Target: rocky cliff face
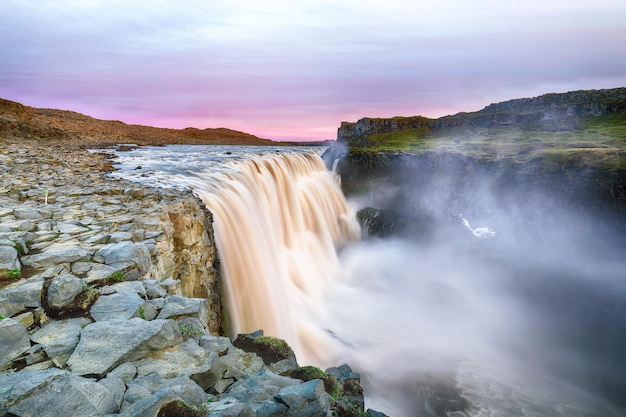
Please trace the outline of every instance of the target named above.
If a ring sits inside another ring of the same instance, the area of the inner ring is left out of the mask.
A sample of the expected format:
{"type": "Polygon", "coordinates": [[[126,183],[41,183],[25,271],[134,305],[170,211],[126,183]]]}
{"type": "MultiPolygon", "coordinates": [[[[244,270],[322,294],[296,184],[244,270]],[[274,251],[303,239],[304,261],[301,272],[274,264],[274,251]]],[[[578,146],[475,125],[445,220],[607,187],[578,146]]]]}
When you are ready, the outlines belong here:
{"type": "Polygon", "coordinates": [[[366,145],[369,136],[425,127],[434,131],[442,129],[466,126],[474,127],[519,125],[531,123],[539,123],[549,130],[572,129],[576,127],[577,120],[582,117],[626,113],[626,88],[615,88],[617,89],[575,91],[561,94],[548,94],[532,98],[516,99],[490,105],[479,111],[471,113],[460,113],[435,119],[431,119],[419,116],[386,118],[363,118],[354,123],[342,122],[337,134],[337,140],[358,147],[366,145]]]}

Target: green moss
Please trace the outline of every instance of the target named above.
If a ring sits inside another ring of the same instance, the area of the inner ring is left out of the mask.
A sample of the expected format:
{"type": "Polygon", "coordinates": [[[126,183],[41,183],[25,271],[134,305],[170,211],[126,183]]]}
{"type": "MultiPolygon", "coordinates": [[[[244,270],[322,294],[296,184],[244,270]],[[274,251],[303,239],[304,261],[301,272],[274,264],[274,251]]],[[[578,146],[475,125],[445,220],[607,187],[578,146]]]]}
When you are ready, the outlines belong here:
{"type": "Polygon", "coordinates": [[[312,380],[317,379],[321,379],[324,384],[325,390],[333,399],[337,399],[341,393],[341,386],[338,380],[334,377],[326,373],[320,369],[316,367],[312,366],[303,366],[296,371],[293,376],[306,382],[312,380]]]}
{"type": "Polygon", "coordinates": [[[113,273],[107,278],[110,280],[119,282],[127,280],[126,279],[126,277],[124,273],[120,271],[117,271],[113,273]]]}
{"type": "Polygon", "coordinates": [[[283,340],[275,337],[267,336],[258,336],[253,339],[253,344],[267,345],[271,346],[278,350],[283,356],[287,357],[291,354],[291,349],[287,343],[283,340]]]}
{"type": "Polygon", "coordinates": [[[22,272],[18,269],[12,269],[8,271],[8,277],[11,279],[17,279],[20,277],[21,273],[22,272]]]}
{"type": "Polygon", "coordinates": [[[25,255],[26,252],[24,246],[19,243],[16,243],[14,247],[16,251],[17,251],[19,256],[21,256],[25,255]]]}
{"type": "Polygon", "coordinates": [[[184,339],[187,340],[191,338],[198,338],[202,336],[203,332],[199,329],[195,327],[185,325],[181,325],[180,328],[181,333],[184,339]]]}

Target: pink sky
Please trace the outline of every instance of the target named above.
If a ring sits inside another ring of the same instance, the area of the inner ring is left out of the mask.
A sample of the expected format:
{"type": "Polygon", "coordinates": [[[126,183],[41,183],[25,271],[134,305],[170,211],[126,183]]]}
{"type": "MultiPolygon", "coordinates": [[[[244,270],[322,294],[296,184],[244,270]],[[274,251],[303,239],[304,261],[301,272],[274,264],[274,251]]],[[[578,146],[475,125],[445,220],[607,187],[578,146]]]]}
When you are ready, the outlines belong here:
{"type": "Polygon", "coordinates": [[[226,127],[277,140],[311,140],[334,139],[340,122],[362,118],[419,115],[437,117],[462,111],[475,111],[493,102],[554,92],[626,86],[626,3],[622,0],[599,0],[594,2],[529,0],[522,2],[442,0],[332,1],[208,1],[42,0],[31,2],[7,0],[0,13],[0,97],[36,107],[66,108],[99,118],[164,127],[226,127]]]}

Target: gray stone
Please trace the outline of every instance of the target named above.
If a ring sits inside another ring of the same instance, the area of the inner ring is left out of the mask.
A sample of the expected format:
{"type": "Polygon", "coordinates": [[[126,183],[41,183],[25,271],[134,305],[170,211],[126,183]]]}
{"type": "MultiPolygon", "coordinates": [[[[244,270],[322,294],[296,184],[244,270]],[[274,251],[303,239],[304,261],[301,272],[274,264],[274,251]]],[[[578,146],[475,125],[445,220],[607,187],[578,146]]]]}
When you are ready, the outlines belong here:
{"type": "Polygon", "coordinates": [[[232,345],[230,339],[226,337],[217,336],[209,335],[205,335],[200,337],[199,344],[200,346],[211,351],[216,352],[220,357],[226,354],[228,350],[232,345]]]}
{"type": "Polygon", "coordinates": [[[90,259],[91,252],[75,244],[56,244],[49,247],[42,253],[27,256],[22,258],[22,263],[34,268],[43,269],[62,263],[71,263],[80,260],[90,259]]]}
{"type": "Polygon", "coordinates": [[[132,381],[136,377],[137,373],[137,369],[132,363],[128,362],[124,362],[111,371],[106,377],[116,377],[121,379],[125,383],[132,381]]]}
{"type": "Polygon", "coordinates": [[[36,220],[43,219],[42,215],[38,210],[30,208],[15,208],[14,213],[15,217],[19,219],[36,220]]]}
{"type": "Polygon", "coordinates": [[[10,296],[10,294],[5,291],[0,291],[0,315],[7,317],[11,317],[25,309],[24,303],[20,302],[15,302],[10,296]]]}
{"type": "Polygon", "coordinates": [[[330,396],[325,392],[323,380],[316,379],[298,385],[294,385],[283,388],[275,396],[276,400],[286,405],[288,409],[286,416],[303,417],[316,417],[325,416],[330,407],[330,396]]]}
{"type": "Polygon", "coordinates": [[[217,354],[201,348],[197,344],[193,339],[192,339],[163,351],[159,352],[158,358],[148,358],[133,362],[136,367],[138,375],[156,374],[163,378],[172,378],[206,371],[210,369],[215,358],[217,358],[217,354]]]}
{"type": "Polygon", "coordinates": [[[104,384],[79,376],[66,374],[54,378],[46,384],[41,385],[35,390],[8,407],[8,412],[21,417],[48,417],[71,416],[94,416],[113,413],[119,411],[119,388],[112,392],[109,384],[104,384]],[[60,402],[59,393],[63,394],[60,402]]]}
{"type": "Polygon", "coordinates": [[[231,378],[240,379],[247,374],[259,372],[264,366],[262,359],[253,353],[245,352],[239,349],[233,347],[228,350],[228,353],[219,359],[225,364],[227,369],[223,376],[226,378],[231,378]]]}
{"type": "Polygon", "coordinates": [[[102,375],[126,360],[137,360],[144,357],[152,351],[164,349],[182,342],[182,337],[176,323],[170,320],[160,320],[146,321],[139,318],[134,318],[129,320],[116,320],[95,322],[82,329],[79,343],[68,361],[69,366],[73,373],[80,375],[94,374],[102,375]]]}
{"type": "Polygon", "coordinates": [[[124,242],[112,243],[105,245],[96,252],[94,256],[94,261],[110,265],[131,263],[137,267],[140,274],[145,274],[150,268],[152,264],[149,250],[144,244],[125,241],[124,242]]]}
{"type": "Polygon", "coordinates": [[[208,405],[209,417],[256,417],[256,414],[249,404],[243,404],[238,400],[231,398],[225,398],[225,399],[208,405]]]}
{"type": "Polygon", "coordinates": [[[227,395],[244,403],[258,402],[271,399],[282,389],[289,386],[303,383],[299,380],[277,375],[270,371],[265,369],[255,374],[249,374],[245,375],[231,386],[227,395]]]}
{"type": "Polygon", "coordinates": [[[9,277],[9,271],[16,270],[21,271],[21,266],[17,250],[13,247],[5,246],[0,246],[0,278],[4,278],[9,277]]]}
{"type": "Polygon", "coordinates": [[[71,268],[71,272],[74,274],[80,275],[85,274],[90,271],[92,267],[94,264],[90,262],[84,262],[78,261],[80,262],[76,262],[72,263],[71,268]]]}
{"type": "Polygon", "coordinates": [[[72,318],[64,320],[50,322],[31,335],[31,340],[36,343],[42,345],[48,357],[52,359],[58,367],[63,367],[71,354],[78,343],[80,333],[82,328],[91,323],[90,319],[84,318],[72,318]]]}
{"type": "Polygon", "coordinates": [[[88,228],[82,227],[84,226],[77,225],[75,221],[67,221],[63,222],[57,222],[56,229],[61,233],[74,235],[88,231],[88,228]]]}
{"type": "Polygon", "coordinates": [[[84,279],[85,283],[91,284],[102,281],[108,280],[111,275],[117,272],[121,272],[124,268],[120,268],[119,266],[113,267],[115,266],[106,265],[98,263],[92,263],[91,268],[87,273],[84,279]]]}
{"type": "Polygon", "coordinates": [[[5,416],[9,408],[19,403],[25,397],[26,397],[36,390],[38,387],[45,386],[55,379],[69,374],[69,372],[56,369],[48,370],[23,370],[19,372],[0,372],[0,416],[5,416]]]}
{"type": "Polygon", "coordinates": [[[145,288],[145,293],[150,299],[157,298],[166,297],[168,293],[156,280],[144,280],[140,282],[142,282],[145,288]]]}
{"type": "Polygon", "coordinates": [[[206,329],[208,325],[209,301],[204,298],[188,298],[176,295],[173,295],[166,298],[166,302],[164,306],[157,317],[163,319],[174,317],[189,316],[198,318],[206,329]]]}
{"type": "Polygon", "coordinates": [[[263,401],[250,404],[250,406],[256,414],[255,417],[280,417],[285,416],[288,409],[285,405],[280,403],[273,400],[267,400],[263,401]]]}
{"type": "Polygon", "coordinates": [[[7,318],[0,320],[0,369],[4,369],[11,364],[11,362],[31,347],[29,335],[23,324],[10,318],[7,318]]]}
{"type": "Polygon", "coordinates": [[[83,291],[83,283],[81,279],[69,274],[59,275],[53,279],[48,289],[47,294],[48,305],[53,308],[61,308],[71,303],[75,298],[79,294],[83,291]]]}
{"type": "Polygon", "coordinates": [[[133,292],[123,291],[107,295],[100,296],[92,306],[90,310],[90,314],[96,321],[113,320],[117,319],[122,320],[126,320],[134,317],[138,317],[140,308],[145,312],[147,310],[150,316],[154,317],[156,313],[151,305],[137,294],[133,292]]]}
{"type": "Polygon", "coordinates": [[[168,278],[160,282],[160,286],[161,285],[166,289],[168,294],[175,295],[181,295],[181,284],[180,280],[176,280],[172,278],[168,278]]]}
{"type": "Polygon", "coordinates": [[[0,306],[2,303],[2,295],[6,295],[7,300],[13,303],[20,304],[28,308],[36,308],[40,306],[41,298],[43,287],[43,280],[37,279],[33,277],[28,280],[23,280],[9,287],[4,290],[0,291],[0,306]]]}
{"type": "Polygon", "coordinates": [[[132,241],[133,236],[131,232],[115,232],[110,234],[110,242],[114,243],[126,241],[132,241]]]}
{"type": "Polygon", "coordinates": [[[101,294],[111,294],[117,292],[132,292],[143,295],[146,295],[146,289],[141,281],[123,281],[125,282],[120,282],[100,288],[101,294]]]}
{"type": "Polygon", "coordinates": [[[192,406],[201,406],[206,403],[208,396],[200,387],[188,378],[182,377],[168,379],[164,379],[155,374],[151,374],[143,377],[139,377],[127,384],[128,388],[125,397],[120,416],[129,417],[157,417],[162,407],[168,403],[175,401],[180,401],[192,406]]]}

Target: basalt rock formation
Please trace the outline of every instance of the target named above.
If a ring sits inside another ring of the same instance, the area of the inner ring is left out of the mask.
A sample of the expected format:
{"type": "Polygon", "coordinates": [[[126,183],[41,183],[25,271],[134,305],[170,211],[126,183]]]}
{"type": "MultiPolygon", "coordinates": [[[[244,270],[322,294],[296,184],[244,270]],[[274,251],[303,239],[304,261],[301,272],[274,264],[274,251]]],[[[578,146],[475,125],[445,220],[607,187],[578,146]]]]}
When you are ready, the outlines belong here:
{"type": "MultiPolygon", "coordinates": [[[[362,225],[369,227],[371,233],[379,235],[395,233],[399,230],[426,233],[423,218],[433,213],[425,209],[423,196],[431,193],[438,196],[441,210],[459,213],[476,206],[474,196],[487,188],[490,195],[502,203],[522,200],[536,194],[554,200],[564,207],[586,216],[599,216],[607,221],[607,228],[626,231],[624,216],[626,212],[626,88],[580,91],[513,100],[489,105],[480,111],[430,119],[418,116],[405,118],[377,119],[364,118],[355,123],[343,123],[338,131],[338,144],[345,144],[349,149],[337,166],[345,194],[368,196],[370,208],[358,215],[362,225]]],[[[558,218],[558,213],[547,214],[558,218]]]]}
{"type": "Polygon", "coordinates": [[[343,121],[338,129],[337,140],[356,147],[367,146],[371,136],[398,132],[411,129],[425,129],[429,132],[462,127],[472,128],[481,127],[508,126],[507,127],[533,124],[538,127],[553,131],[574,129],[578,127],[578,120],[582,117],[626,113],[626,88],[598,90],[584,90],[558,94],[553,93],[531,98],[516,99],[492,104],[477,112],[459,113],[434,119],[421,116],[382,118],[363,118],[354,123],[343,121]]]}

